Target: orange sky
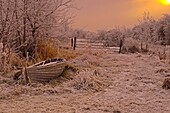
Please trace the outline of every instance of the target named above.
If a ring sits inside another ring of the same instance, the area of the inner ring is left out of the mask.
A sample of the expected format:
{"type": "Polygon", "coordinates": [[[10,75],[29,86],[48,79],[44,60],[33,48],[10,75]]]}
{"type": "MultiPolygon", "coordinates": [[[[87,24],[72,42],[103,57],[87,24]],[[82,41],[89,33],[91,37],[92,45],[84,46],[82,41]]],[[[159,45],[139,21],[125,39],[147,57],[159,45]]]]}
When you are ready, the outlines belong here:
{"type": "Polygon", "coordinates": [[[164,5],[157,1],[161,1],[159,0],[75,0],[75,3],[78,8],[80,8],[80,10],[79,11],[75,11],[76,16],[77,15],[74,20],[73,27],[76,28],[93,31],[104,29],[111,29],[117,26],[128,26],[126,27],[132,26],[139,21],[137,20],[140,19],[145,11],[149,11],[151,15],[155,17],[156,18],[161,17],[161,14],[164,13],[170,13],[170,5],[164,5]]]}

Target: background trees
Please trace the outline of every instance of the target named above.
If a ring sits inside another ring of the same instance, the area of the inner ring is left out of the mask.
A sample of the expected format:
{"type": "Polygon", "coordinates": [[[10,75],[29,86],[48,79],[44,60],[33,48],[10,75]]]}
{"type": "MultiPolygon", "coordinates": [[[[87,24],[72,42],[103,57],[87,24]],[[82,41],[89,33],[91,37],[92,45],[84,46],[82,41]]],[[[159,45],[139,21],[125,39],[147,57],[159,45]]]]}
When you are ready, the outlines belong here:
{"type": "Polygon", "coordinates": [[[170,45],[170,15],[168,14],[164,14],[160,20],[159,18],[158,25],[159,25],[158,34],[160,40],[163,40],[166,45],[170,45]]]}

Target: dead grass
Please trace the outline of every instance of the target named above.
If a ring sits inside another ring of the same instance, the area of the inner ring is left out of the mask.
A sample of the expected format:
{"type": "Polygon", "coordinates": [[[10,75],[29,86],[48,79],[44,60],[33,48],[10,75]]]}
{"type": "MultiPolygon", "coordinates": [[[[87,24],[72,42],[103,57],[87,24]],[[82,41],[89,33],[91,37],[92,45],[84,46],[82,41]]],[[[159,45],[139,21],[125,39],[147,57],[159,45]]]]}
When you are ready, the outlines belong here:
{"type": "Polygon", "coordinates": [[[72,50],[59,49],[59,51],[57,55],[55,56],[58,57],[65,58],[67,60],[73,59],[79,56],[81,53],[78,53],[72,50]]]}
{"type": "Polygon", "coordinates": [[[100,62],[101,58],[90,54],[90,55],[86,53],[82,55],[81,55],[71,61],[74,63],[75,63],[76,66],[82,68],[89,68],[94,69],[92,68],[97,67],[101,65],[101,60],[100,62]]]}
{"type": "Polygon", "coordinates": [[[38,43],[37,52],[38,50],[38,60],[41,60],[39,61],[44,60],[51,58],[54,58],[57,54],[58,50],[56,49],[59,44],[56,43],[56,42],[48,40],[42,41],[44,40],[39,40],[38,43]]]}
{"type": "Polygon", "coordinates": [[[168,64],[169,66],[170,62],[170,46],[166,46],[154,45],[150,45],[150,53],[159,57],[159,61],[160,60],[166,64],[168,64]]]}
{"type": "Polygon", "coordinates": [[[82,71],[76,75],[76,76],[71,82],[70,80],[69,86],[70,86],[77,90],[83,90],[90,91],[88,90],[93,91],[98,91],[103,90],[101,89],[105,86],[104,82],[99,78],[101,77],[96,76],[94,72],[92,71],[85,70],[83,71],[82,71]]]}
{"type": "Polygon", "coordinates": [[[165,79],[162,86],[163,89],[170,89],[170,78],[165,78],[165,79]]]}
{"type": "Polygon", "coordinates": [[[15,67],[22,67],[33,64],[33,61],[31,61],[27,62],[26,59],[27,58],[22,58],[15,53],[13,52],[10,57],[10,59],[9,63],[12,67],[13,70],[15,67]]]}
{"type": "Polygon", "coordinates": [[[40,40],[38,46],[38,61],[46,60],[46,59],[59,57],[64,58],[67,60],[73,59],[73,58],[77,57],[78,53],[77,53],[74,51],[68,49],[60,48],[60,45],[64,45],[65,44],[61,44],[59,41],[53,40],[40,40]]]}
{"type": "Polygon", "coordinates": [[[22,58],[14,52],[12,50],[6,57],[6,61],[5,65],[2,65],[2,60],[1,58],[0,61],[0,68],[2,69],[2,66],[3,66],[5,70],[2,70],[4,73],[8,73],[15,69],[19,68],[17,67],[22,67],[27,65],[28,64],[29,65],[33,63],[31,62],[29,62],[27,63],[25,58],[22,58]]]}

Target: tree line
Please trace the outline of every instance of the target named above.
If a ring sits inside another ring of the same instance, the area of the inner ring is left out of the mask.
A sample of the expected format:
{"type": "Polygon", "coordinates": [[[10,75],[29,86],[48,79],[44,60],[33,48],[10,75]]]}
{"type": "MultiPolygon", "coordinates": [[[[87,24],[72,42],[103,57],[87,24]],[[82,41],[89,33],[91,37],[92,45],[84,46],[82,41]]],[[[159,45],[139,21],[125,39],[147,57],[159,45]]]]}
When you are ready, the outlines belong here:
{"type": "Polygon", "coordinates": [[[149,12],[145,12],[143,16],[136,25],[135,24],[132,28],[122,27],[117,27],[110,30],[101,30],[96,33],[82,30],[74,30],[75,37],[76,36],[80,38],[90,38],[98,40],[105,40],[104,43],[105,46],[123,46],[126,42],[126,40],[133,40],[140,44],[141,49],[145,49],[147,50],[150,44],[159,45],[170,45],[170,14],[163,14],[160,19],[155,19],[151,16],[149,12]]]}

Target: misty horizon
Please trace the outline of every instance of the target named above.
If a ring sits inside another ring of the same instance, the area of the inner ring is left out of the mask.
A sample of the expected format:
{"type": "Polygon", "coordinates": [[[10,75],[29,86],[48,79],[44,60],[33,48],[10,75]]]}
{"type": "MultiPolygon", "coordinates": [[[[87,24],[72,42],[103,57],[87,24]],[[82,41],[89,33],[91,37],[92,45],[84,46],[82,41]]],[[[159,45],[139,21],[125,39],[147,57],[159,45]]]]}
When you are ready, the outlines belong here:
{"type": "Polygon", "coordinates": [[[73,28],[86,30],[91,31],[95,31],[105,29],[107,30],[112,29],[115,27],[132,27],[137,24],[144,14],[144,12],[149,12],[151,16],[153,16],[154,19],[158,19],[161,18],[162,14],[169,14],[170,8],[170,6],[162,4],[159,1],[161,0],[150,0],[152,1],[144,0],[118,0],[120,1],[114,0],[106,0],[108,1],[100,0],[85,0],[87,1],[79,0],[75,0],[75,3],[76,7],[80,8],[80,10],[75,11],[76,16],[72,25],[73,28]]]}

